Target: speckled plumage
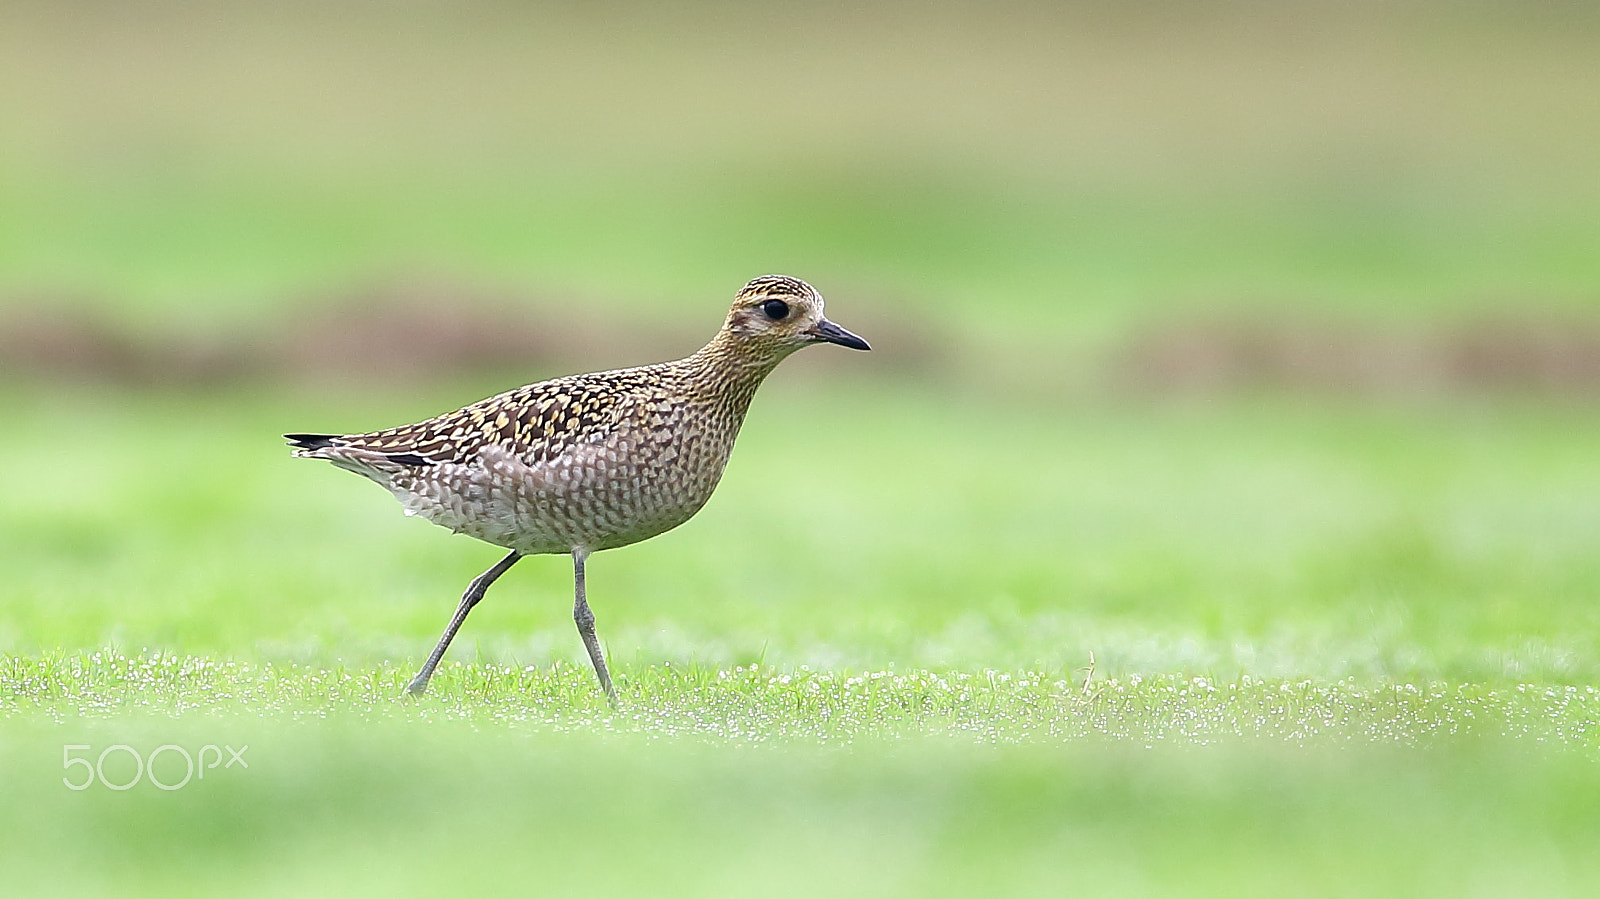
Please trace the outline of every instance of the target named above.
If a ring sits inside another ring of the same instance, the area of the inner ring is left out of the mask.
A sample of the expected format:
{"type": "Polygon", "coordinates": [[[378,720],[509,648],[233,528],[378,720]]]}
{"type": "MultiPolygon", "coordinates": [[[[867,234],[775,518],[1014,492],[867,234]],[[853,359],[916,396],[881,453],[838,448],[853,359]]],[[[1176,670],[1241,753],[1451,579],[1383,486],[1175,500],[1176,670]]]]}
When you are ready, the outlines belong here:
{"type": "MultiPolygon", "coordinates": [[[[821,295],[798,279],[774,275],[751,280],[737,295],[723,327],[706,347],[685,359],[629,369],[568,376],[521,387],[416,424],[356,435],[289,434],[296,456],[325,459],[389,488],[409,513],[512,551],[512,555],[477,581],[419,681],[423,685],[457,625],[491,580],[523,554],[572,553],[577,564],[578,606],[587,614],[582,592],[582,564],[589,553],[636,543],[684,523],[705,504],[720,479],[747,409],[760,382],[791,352],[815,342],[831,342],[866,350],[866,342],[823,318],[821,295]]],[[[612,691],[596,644],[589,647],[603,686],[612,691]]]]}

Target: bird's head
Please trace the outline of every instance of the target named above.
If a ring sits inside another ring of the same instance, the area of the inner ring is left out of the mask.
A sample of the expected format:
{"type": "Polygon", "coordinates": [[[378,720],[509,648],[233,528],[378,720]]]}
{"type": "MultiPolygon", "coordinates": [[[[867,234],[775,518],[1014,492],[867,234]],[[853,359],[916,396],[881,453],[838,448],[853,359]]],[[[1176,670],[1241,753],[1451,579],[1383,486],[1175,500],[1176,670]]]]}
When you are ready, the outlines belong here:
{"type": "Polygon", "coordinates": [[[781,358],[804,346],[825,342],[860,350],[869,350],[871,346],[863,339],[823,317],[823,297],[805,281],[783,275],[765,275],[752,280],[739,291],[730,310],[723,331],[745,352],[753,356],[781,358]]]}

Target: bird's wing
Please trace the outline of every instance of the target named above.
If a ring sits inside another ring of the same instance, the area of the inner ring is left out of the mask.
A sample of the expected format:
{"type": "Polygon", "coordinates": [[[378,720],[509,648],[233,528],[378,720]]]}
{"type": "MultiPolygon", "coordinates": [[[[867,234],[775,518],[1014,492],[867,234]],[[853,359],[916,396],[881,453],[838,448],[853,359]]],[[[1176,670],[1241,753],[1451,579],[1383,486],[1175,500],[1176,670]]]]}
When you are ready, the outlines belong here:
{"type": "Polygon", "coordinates": [[[559,457],[579,446],[603,440],[629,411],[649,380],[629,371],[570,376],[518,388],[420,423],[355,435],[288,434],[298,456],[325,458],[369,476],[367,469],[376,467],[391,475],[410,467],[475,463],[484,448],[490,446],[534,466],[559,457]]]}

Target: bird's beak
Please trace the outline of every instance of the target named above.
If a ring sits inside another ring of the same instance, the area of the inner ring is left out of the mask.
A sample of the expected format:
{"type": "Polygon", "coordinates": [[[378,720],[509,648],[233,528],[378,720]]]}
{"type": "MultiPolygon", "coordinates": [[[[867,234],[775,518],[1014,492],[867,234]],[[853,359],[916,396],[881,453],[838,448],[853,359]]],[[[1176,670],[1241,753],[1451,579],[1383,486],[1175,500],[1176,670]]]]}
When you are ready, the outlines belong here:
{"type": "Polygon", "coordinates": [[[816,325],[809,329],[805,333],[819,340],[836,344],[856,350],[870,350],[871,348],[867,341],[853,333],[826,319],[822,319],[816,325]]]}

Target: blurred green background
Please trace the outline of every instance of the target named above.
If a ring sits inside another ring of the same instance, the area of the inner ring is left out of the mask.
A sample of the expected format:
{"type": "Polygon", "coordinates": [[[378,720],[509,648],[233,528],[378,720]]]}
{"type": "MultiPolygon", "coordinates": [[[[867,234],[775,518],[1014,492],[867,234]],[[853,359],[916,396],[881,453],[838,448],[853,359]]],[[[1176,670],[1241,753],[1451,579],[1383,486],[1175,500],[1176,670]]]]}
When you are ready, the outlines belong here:
{"type": "Polygon", "coordinates": [[[103,892],[412,892],[460,882],[546,892],[942,894],[1580,894],[1593,889],[1600,605],[1600,10],[1576,3],[854,4],[6,3],[0,6],[0,416],[0,836],[20,850],[12,886],[103,892]],[[584,678],[563,560],[526,561],[473,613],[424,706],[392,700],[492,549],[407,519],[376,486],[286,454],[281,432],[365,430],[421,419],[528,380],[686,355],[709,337],[742,282],[773,270],[809,279],[875,352],[806,351],[768,380],[716,497],[690,525],[590,563],[590,595],[629,706],[608,716],[584,678]],[[57,785],[60,746],[221,742],[248,738],[260,767],[183,790],[73,793],[57,785]]]}

